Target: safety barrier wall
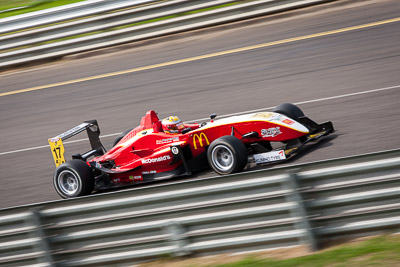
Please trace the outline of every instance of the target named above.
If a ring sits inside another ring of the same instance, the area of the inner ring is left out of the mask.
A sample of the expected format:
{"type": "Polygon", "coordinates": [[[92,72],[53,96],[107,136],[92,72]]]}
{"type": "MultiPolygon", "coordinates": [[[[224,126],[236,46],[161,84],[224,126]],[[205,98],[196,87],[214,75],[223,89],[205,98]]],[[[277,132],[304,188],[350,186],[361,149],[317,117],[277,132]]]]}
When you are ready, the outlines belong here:
{"type": "Polygon", "coordinates": [[[390,232],[397,232],[400,228],[400,149],[384,152],[300,165],[194,180],[184,181],[68,200],[58,201],[0,210],[0,266],[16,266],[40,264],[37,266],[116,266],[130,265],[167,256],[200,256],[304,245],[315,251],[331,242],[342,241],[357,237],[390,232]]]}
{"type": "Polygon", "coordinates": [[[70,4],[23,14],[0,19],[0,34],[8,33],[27,29],[44,25],[53,24],[59,22],[86,17],[128,8],[150,3],[156,1],[154,0],[87,0],[81,2],[70,4]]]}
{"type": "MultiPolygon", "coordinates": [[[[69,21],[59,24],[49,24],[49,20],[43,20],[41,25],[46,21],[47,26],[20,32],[15,32],[16,27],[5,27],[5,22],[0,21],[1,29],[13,29],[2,33],[10,33],[0,36],[0,68],[24,64],[37,61],[55,59],[68,55],[153,38],[203,28],[288,10],[332,1],[334,0],[255,0],[249,1],[215,0],[208,1],[188,0],[168,0],[128,9],[124,9],[117,12],[97,12],[95,16],[79,16],[80,20],[69,21]]],[[[59,23],[60,18],[56,18],[59,23]]]]}

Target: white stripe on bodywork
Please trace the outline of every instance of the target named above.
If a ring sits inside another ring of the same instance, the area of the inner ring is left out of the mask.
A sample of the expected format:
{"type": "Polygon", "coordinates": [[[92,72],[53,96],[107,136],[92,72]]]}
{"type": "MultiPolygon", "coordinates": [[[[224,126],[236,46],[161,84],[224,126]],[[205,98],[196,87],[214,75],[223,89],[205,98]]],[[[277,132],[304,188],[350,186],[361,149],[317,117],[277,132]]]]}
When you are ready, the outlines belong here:
{"type": "Polygon", "coordinates": [[[270,112],[261,112],[259,113],[254,113],[234,116],[217,120],[213,122],[209,122],[204,126],[191,132],[198,132],[207,129],[223,125],[242,122],[268,122],[283,126],[294,130],[300,132],[305,133],[309,132],[307,128],[294,120],[287,117],[281,114],[270,112]],[[269,113],[272,115],[268,117],[256,116],[257,114],[261,114],[263,113],[266,115],[269,113]],[[293,124],[289,125],[283,122],[286,119],[293,121],[293,124]],[[277,116],[281,116],[281,119],[277,120],[277,116]]]}

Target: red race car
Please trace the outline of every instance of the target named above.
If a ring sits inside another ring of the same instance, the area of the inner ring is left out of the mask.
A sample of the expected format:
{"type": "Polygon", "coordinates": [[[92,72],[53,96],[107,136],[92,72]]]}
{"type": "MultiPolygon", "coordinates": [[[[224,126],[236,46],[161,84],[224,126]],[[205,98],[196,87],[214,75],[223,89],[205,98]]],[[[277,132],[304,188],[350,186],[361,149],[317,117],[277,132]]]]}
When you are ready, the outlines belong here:
{"type": "Polygon", "coordinates": [[[54,186],[59,195],[65,198],[69,198],[86,195],[96,191],[179,176],[188,175],[202,168],[210,166],[216,173],[224,175],[242,171],[248,163],[253,162],[260,164],[282,162],[298,152],[305,144],[332,133],[334,129],[331,121],[319,124],[306,117],[298,107],[292,104],[286,103],[277,107],[271,112],[261,112],[236,116],[215,120],[216,114],[210,116],[211,120],[200,124],[184,124],[176,117],[172,116],[160,121],[155,111],[148,111],[141,121],[139,126],[123,133],[117,137],[112,148],[108,152],[101,143],[99,137],[100,131],[96,120],[85,122],[64,133],[49,139],[51,149],[55,163],[57,167],[54,176],[54,186]],[[72,155],[72,160],[65,162],[63,141],[85,130],[87,131],[92,149],[85,153],[72,155]]]}

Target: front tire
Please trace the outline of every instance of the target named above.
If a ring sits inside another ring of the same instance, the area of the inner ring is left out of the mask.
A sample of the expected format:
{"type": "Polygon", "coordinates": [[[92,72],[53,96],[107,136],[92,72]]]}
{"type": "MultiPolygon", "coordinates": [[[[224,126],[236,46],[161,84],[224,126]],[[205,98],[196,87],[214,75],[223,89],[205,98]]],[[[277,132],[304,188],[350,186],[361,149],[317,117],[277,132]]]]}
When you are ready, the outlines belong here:
{"type": "Polygon", "coordinates": [[[222,175],[234,173],[242,171],[247,164],[248,158],[247,150],[244,144],[237,138],[233,136],[223,136],[213,141],[209,147],[207,153],[207,157],[209,164],[215,172],[222,175]]]}
{"type": "Polygon", "coordinates": [[[80,196],[89,195],[93,190],[95,185],[95,181],[94,176],[91,169],[84,161],[75,159],[62,164],[58,167],[55,172],[53,180],[54,187],[59,195],[64,198],[71,198],[80,196]]]}
{"type": "Polygon", "coordinates": [[[284,103],[274,108],[273,111],[274,112],[282,114],[296,121],[299,121],[299,118],[305,116],[302,110],[297,106],[293,104],[289,103],[284,103]]]}

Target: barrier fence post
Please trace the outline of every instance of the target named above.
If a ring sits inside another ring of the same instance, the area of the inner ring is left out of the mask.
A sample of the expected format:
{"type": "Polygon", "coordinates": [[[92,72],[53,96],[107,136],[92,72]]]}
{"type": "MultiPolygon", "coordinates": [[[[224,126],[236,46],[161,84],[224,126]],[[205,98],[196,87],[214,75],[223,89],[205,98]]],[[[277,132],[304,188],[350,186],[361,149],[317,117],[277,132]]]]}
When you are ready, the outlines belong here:
{"type": "Polygon", "coordinates": [[[49,266],[53,267],[55,266],[48,241],[43,229],[42,219],[39,211],[37,210],[32,210],[31,212],[31,216],[28,217],[28,222],[35,228],[32,234],[37,238],[39,239],[39,240],[36,247],[38,251],[42,253],[41,260],[42,258],[41,263],[46,263],[48,267],[49,266]]]}
{"type": "Polygon", "coordinates": [[[292,192],[286,196],[287,201],[295,203],[296,207],[290,210],[292,217],[298,217],[301,219],[295,224],[297,228],[305,231],[306,235],[302,238],[301,242],[309,246],[311,251],[315,251],[318,250],[318,243],[315,234],[311,225],[306,207],[304,203],[304,200],[300,190],[299,183],[299,179],[297,173],[288,173],[288,178],[284,185],[292,192]]]}
{"type": "Polygon", "coordinates": [[[187,250],[186,247],[189,243],[188,239],[184,236],[186,231],[183,225],[176,221],[169,221],[165,226],[165,230],[169,236],[169,240],[175,247],[174,256],[184,256],[190,254],[190,251],[187,250]]]}

